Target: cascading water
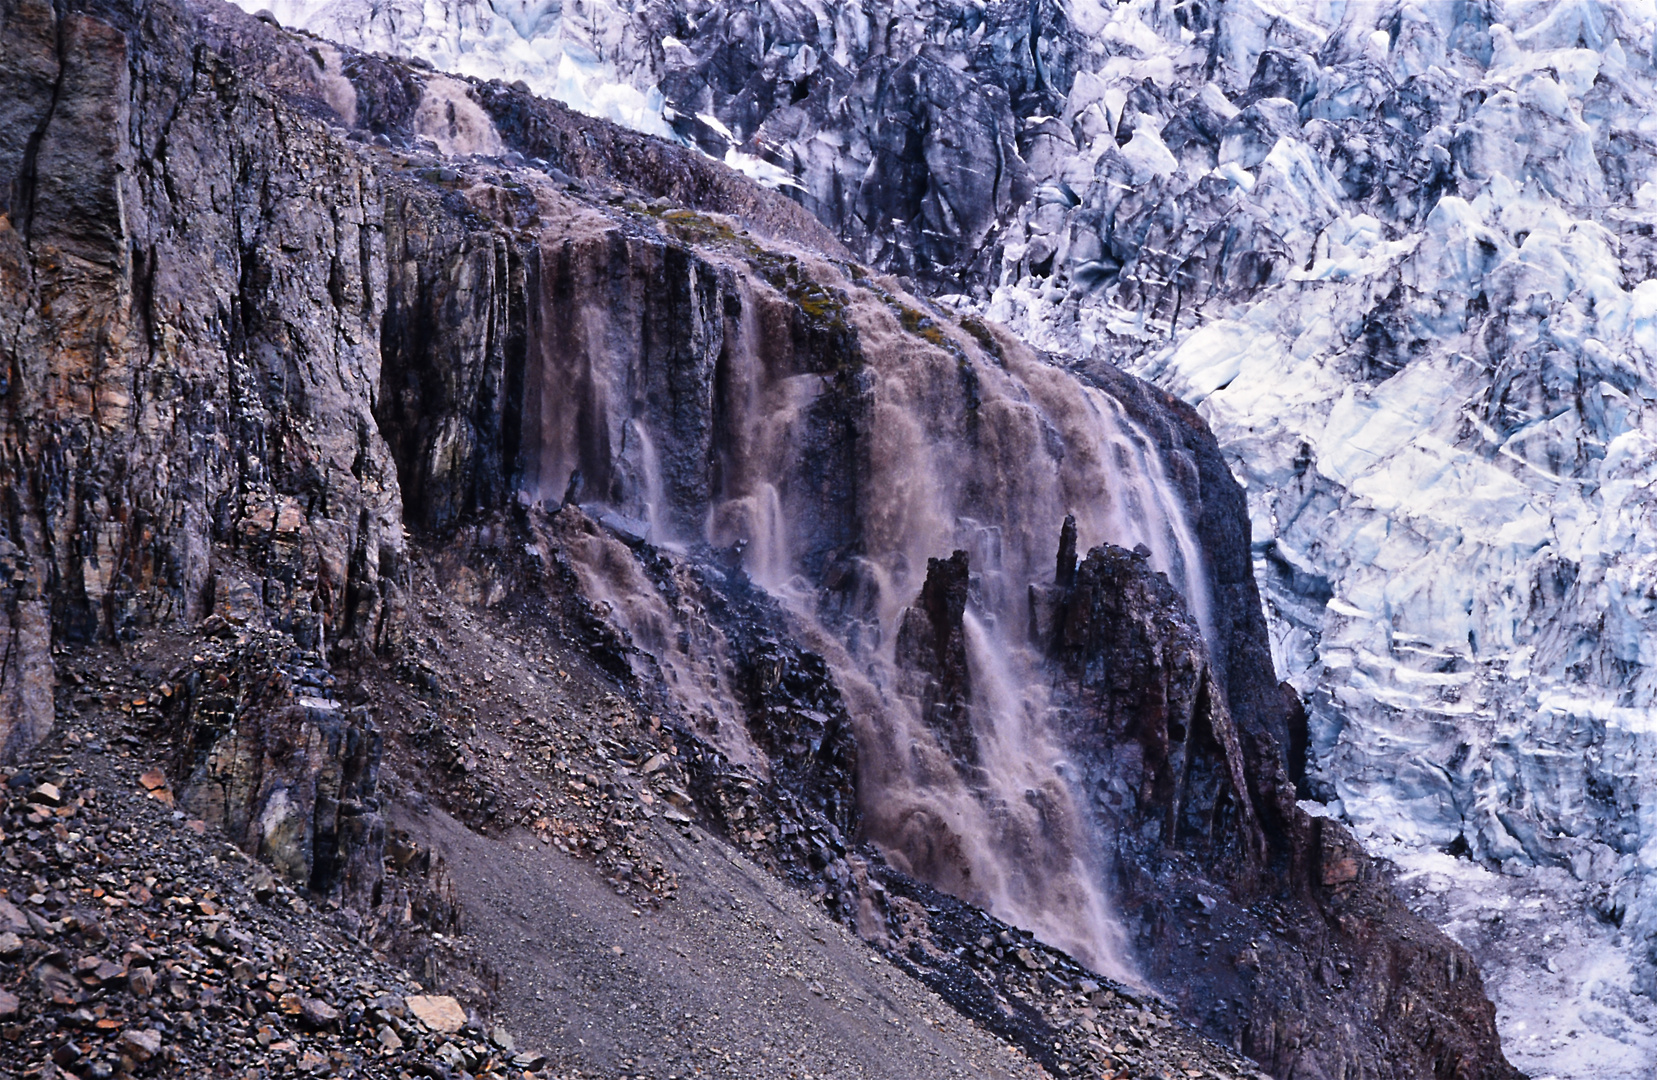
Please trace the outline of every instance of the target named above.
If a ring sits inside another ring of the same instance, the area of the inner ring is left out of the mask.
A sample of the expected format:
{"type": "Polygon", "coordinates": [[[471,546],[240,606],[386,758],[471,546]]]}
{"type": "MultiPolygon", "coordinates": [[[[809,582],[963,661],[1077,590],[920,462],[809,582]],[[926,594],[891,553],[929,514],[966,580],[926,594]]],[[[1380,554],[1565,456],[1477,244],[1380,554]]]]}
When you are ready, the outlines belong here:
{"type": "MultiPolygon", "coordinates": [[[[1209,628],[1209,586],[1199,546],[1152,442],[1110,395],[1004,341],[986,346],[875,286],[854,287],[830,265],[802,262],[802,280],[835,281],[839,317],[853,330],[861,363],[849,364],[800,331],[798,302],[735,267],[721,279],[723,318],[694,324],[697,346],[671,349],[675,371],[659,370],[644,343],[652,315],[623,309],[547,311],[545,323],[575,329],[543,352],[548,364],[530,381],[542,424],[531,498],[558,506],[574,469],[583,472],[583,500],[651,523],[654,537],[740,550],[748,573],[798,618],[801,634],[831,665],[857,725],[863,829],[895,865],[1028,929],[1108,974],[1132,980],[1134,968],[1107,894],[1108,858],[1051,717],[1042,660],[1029,640],[1029,588],[1051,583],[1059,524],[1073,514],[1081,543],[1148,548],[1152,565],[1181,587],[1206,633],[1209,628]],[[962,699],[942,721],[898,656],[901,627],[934,558],[965,552],[962,699]],[[700,391],[704,413],[686,405],[700,391]]],[[[665,627],[672,611],[615,595],[640,584],[618,581],[598,538],[573,560],[642,646],[659,651],[671,686],[693,713],[721,709],[717,672],[701,671],[665,627]]],[[[693,284],[687,298],[660,297],[663,305],[706,313],[693,284]]],[[[744,756],[729,723],[720,740],[734,756],[744,756]]]]}
{"type": "Polygon", "coordinates": [[[1205,578],[1201,552],[1182,505],[1167,478],[1161,457],[1147,436],[1126,414],[1120,402],[1098,388],[1087,386],[1081,388],[1088,405],[1095,410],[1097,432],[1109,452],[1107,461],[1101,461],[1101,486],[1116,488],[1118,498],[1105,497],[1106,524],[1103,539],[1129,549],[1142,544],[1152,552],[1153,563],[1178,583],[1208,642],[1215,641],[1209,585],[1205,578]]]}

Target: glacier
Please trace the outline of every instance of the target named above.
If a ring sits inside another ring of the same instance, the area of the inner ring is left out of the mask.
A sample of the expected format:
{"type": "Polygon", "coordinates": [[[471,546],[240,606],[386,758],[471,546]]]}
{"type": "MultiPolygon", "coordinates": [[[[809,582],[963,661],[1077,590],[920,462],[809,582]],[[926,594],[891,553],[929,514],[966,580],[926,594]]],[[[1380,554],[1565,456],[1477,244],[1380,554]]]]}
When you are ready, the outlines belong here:
{"type": "Polygon", "coordinates": [[[753,3],[240,0],[330,40],[416,57],[445,72],[517,82],[592,114],[695,145],[802,201],[873,266],[915,277],[943,300],[987,314],[1058,357],[1111,360],[1199,406],[1247,489],[1277,666],[1308,703],[1305,791],[1309,806],[1347,821],[1396,870],[1404,896],[1474,951],[1484,966],[1512,1061],[1539,1078],[1646,1077],[1657,1058],[1657,498],[1657,60],[1657,4],[1590,0],[973,2],[771,0],[753,3]]]}
{"type": "Polygon", "coordinates": [[[521,83],[539,95],[560,101],[575,109],[653,135],[676,138],[664,115],[665,103],[651,73],[660,63],[665,43],[640,36],[648,30],[633,18],[632,6],[600,0],[236,0],[242,9],[359,49],[415,59],[443,72],[521,83]]]}

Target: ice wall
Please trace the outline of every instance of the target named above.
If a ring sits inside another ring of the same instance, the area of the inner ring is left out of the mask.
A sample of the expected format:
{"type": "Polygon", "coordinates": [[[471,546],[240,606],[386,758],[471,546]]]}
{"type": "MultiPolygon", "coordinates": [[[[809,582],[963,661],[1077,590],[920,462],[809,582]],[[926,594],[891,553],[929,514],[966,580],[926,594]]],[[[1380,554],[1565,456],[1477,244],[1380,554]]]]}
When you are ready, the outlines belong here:
{"type": "Polygon", "coordinates": [[[580,111],[645,132],[672,138],[660,92],[655,90],[663,43],[646,22],[634,18],[634,4],[618,0],[319,0],[235,0],[245,11],[271,13],[282,25],[302,29],[355,48],[425,61],[437,70],[480,78],[526,83],[537,94],[559,100],[580,111]]]}

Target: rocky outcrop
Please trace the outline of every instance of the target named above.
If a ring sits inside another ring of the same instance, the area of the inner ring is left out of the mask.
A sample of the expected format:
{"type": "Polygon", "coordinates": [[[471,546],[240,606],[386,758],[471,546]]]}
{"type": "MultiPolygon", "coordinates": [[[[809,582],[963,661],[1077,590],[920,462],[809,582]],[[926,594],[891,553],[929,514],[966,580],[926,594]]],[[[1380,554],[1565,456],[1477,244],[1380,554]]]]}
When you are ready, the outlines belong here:
{"type": "Polygon", "coordinates": [[[397,468],[407,522],[418,529],[445,530],[476,510],[505,505],[516,481],[526,357],[532,346],[533,299],[539,291],[538,249],[443,204],[447,192],[417,184],[392,184],[386,189],[385,240],[388,252],[384,318],[380,326],[382,362],[375,415],[397,468]]]}
{"type": "Polygon", "coordinates": [[[1207,573],[1211,600],[1209,650],[1231,711],[1238,721],[1252,776],[1257,762],[1270,772],[1274,756],[1297,782],[1304,772],[1305,717],[1295,690],[1278,681],[1268,641],[1268,629],[1255,576],[1250,536],[1253,531],[1246,498],[1216,440],[1196,409],[1178,398],[1099,360],[1075,364],[1072,369],[1080,378],[1109,392],[1138,424],[1155,446],[1190,518],[1207,573]],[[1269,736],[1269,741],[1255,740],[1255,731],[1269,736]]]}
{"type": "Polygon", "coordinates": [[[50,721],[50,702],[28,692],[50,667],[45,624],[57,641],[108,639],[210,611],[218,547],[252,565],[262,609],[310,648],[347,638],[376,643],[384,639],[386,595],[402,551],[399,490],[370,408],[379,368],[380,209],[365,165],[319,120],[280,104],[274,95],[306,80],[307,59],[278,53],[266,85],[248,85],[222,56],[239,48],[240,18],[218,23],[167,9],[140,20],[124,9],[90,11],[23,2],[4,14],[6,100],[0,171],[9,200],[0,223],[0,354],[8,372],[0,424],[0,484],[8,493],[0,528],[15,571],[8,595],[8,693],[19,706],[4,713],[23,743],[50,721]]]}
{"type": "Polygon", "coordinates": [[[241,644],[216,650],[181,674],[169,705],[169,734],[176,744],[174,773],[182,807],[317,896],[340,898],[356,910],[369,910],[381,904],[385,831],[377,790],[382,734],[365,706],[349,706],[332,692],[333,680],[314,653],[294,660],[283,654],[288,636],[268,632],[243,636],[241,644]]]}
{"type": "MultiPolygon", "coordinates": [[[[1302,810],[1270,729],[1251,708],[1232,714],[1225,676],[1180,592],[1138,552],[1098,546],[1077,566],[1073,523],[1066,523],[1054,582],[1031,590],[1040,614],[1031,627],[1047,658],[1061,751],[1081,773],[1073,783],[1085,797],[1087,825],[1111,848],[1117,906],[1127,918],[1142,970],[1212,1036],[1243,1051],[1279,1076],[1517,1077],[1500,1053],[1492,1009],[1470,956],[1405,907],[1384,875],[1342,825],[1302,810]]],[[[921,602],[906,615],[900,653],[924,618],[928,641],[959,637],[964,607],[929,603],[966,577],[965,557],[932,561],[921,602]]],[[[950,671],[949,653],[910,648],[911,669],[938,682],[950,671]]],[[[970,720],[938,710],[936,722],[962,725],[942,737],[951,744],[971,737],[970,720]]],[[[970,966],[941,981],[967,997],[976,977],[970,966]]],[[[914,962],[929,971],[940,966],[930,950],[914,962]]],[[[1246,548],[1246,532],[1228,542],[1246,548]]]]}
{"type": "MultiPolygon", "coordinates": [[[[373,171],[318,111],[284,101],[322,98],[314,61],[251,19],[172,6],[60,8],[23,1],[0,14],[0,78],[8,80],[0,128],[0,188],[8,199],[0,220],[0,360],[7,372],[0,410],[0,542],[8,553],[7,633],[0,730],[9,751],[23,752],[53,720],[51,642],[119,640],[212,617],[224,630],[308,654],[325,674],[327,656],[389,643],[403,543],[399,484],[373,415],[386,276],[373,171]],[[260,57],[261,78],[247,79],[249,57],[260,57]]],[[[266,666],[194,674],[174,701],[184,801],[300,882],[365,903],[375,896],[383,837],[373,809],[376,727],[318,689],[247,686],[266,666]]]]}
{"type": "MultiPolygon", "coordinates": [[[[1084,782],[1106,806],[1132,810],[1117,827],[1124,832],[1155,836],[1159,844],[1189,851],[1201,866],[1220,868],[1233,859],[1237,869],[1262,867],[1266,852],[1239,736],[1218,671],[1212,667],[1203,635],[1170,582],[1150,569],[1145,556],[1115,548],[1095,548],[1073,573],[1074,584],[1061,595],[1051,635],[1042,642],[1063,677],[1067,744],[1089,771],[1084,782]]],[[[1254,762],[1257,774],[1274,781],[1273,761],[1254,762]]]]}
{"type": "Polygon", "coordinates": [[[856,786],[858,750],[854,727],[832,670],[823,657],[805,648],[788,633],[777,631],[784,618],[769,596],[739,580],[729,588],[709,590],[710,614],[721,626],[733,649],[729,659],[744,706],[747,732],[766,757],[776,798],[784,805],[797,801],[804,811],[789,815],[804,833],[825,832],[831,842],[797,846],[787,854],[805,866],[820,869],[840,861],[858,830],[860,812],[856,786]]]}
{"type": "Polygon", "coordinates": [[[924,585],[916,605],[906,610],[899,625],[895,648],[896,665],[911,675],[906,691],[919,699],[923,719],[943,739],[958,762],[967,767],[982,766],[970,719],[972,688],[963,624],[969,589],[969,560],[966,551],[957,551],[948,559],[930,559],[924,585]]]}
{"type": "Polygon", "coordinates": [[[1477,1076],[1516,1077],[1499,1052],[1492,1009],[1470,956],[1405,907],[1383,874],[1343,825],[1302,811],[1269,733],[1234,715],[1201,633],[1177,592],[1136,553],[1102,547],[1089,553],[1062,603],[1048,647],[1066,706],[1068,744],[1087,773],[1101,828],[1115,838],[1122,906],[1134,915],[1147,973],[1185,1003],[1230,1001],[1231,1007],[1200,1006],[1207,1031],[1266,1065],[1275,1075],[1477,1076]],[[1373,1018],[1365,1026],[1341,1023],[1355,1009],[1373,1018]]]}

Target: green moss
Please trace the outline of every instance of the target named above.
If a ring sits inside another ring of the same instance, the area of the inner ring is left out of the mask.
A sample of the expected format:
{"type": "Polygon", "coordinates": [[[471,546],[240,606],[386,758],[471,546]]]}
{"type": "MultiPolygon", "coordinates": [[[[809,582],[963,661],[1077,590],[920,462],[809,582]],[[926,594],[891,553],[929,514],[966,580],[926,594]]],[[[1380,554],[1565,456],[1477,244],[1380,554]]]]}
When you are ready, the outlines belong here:
{"type": "MultiPolygon", "coordinates": [[[[671,209],[659,213],[659,218],[675,238],[687,244],[742,244],[742,239],[729,225],[693,211],[684,209],[671,209]]],[[[640,213],[656,213],[653,208],[641,208],[640,213]]]]}
{"type": "Polygon", "coordinates": [[[849,301],[844,294],[813,279],[796,256],[763,248],[745,233],[739,233],[727,225],[695,211],[677,208],[667,209],[651,206],[640,209],[645,213],[658,219],[673,238],[689,246],[722,246],[733,249],[743,257],[762,279],[789,298],[797,307],[810,331],[843,337],[852,333],[846,314],[849,301]]]}
{"type": "Polygon", "coordinates": [[[959,326],[970,336],[989,354],[999,360],[1003,359],[1001,346],[985,323],[975,315],[969,314],[961,318],[959,326]]]}
{"type": "Polygon", "coordinates": [[[900,321],[905,331],[940,348],[955,352],[959,351],[958,347],[931,316],[898,302],[895,305],[898,311],[900,321]]]}
{"type": "Polygon", "coordinates": [[[841,292],[827,287],[812,278],[795,256],[770,251],[751,243],[747,245],[749,262],[770,285],[788,297],[798,308],[812,329],[837,334],[849,333],[849,325],[846,320],[847,299],[841,292]]]}

